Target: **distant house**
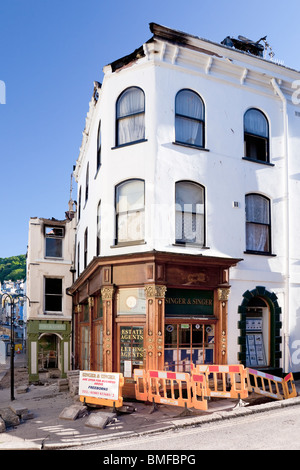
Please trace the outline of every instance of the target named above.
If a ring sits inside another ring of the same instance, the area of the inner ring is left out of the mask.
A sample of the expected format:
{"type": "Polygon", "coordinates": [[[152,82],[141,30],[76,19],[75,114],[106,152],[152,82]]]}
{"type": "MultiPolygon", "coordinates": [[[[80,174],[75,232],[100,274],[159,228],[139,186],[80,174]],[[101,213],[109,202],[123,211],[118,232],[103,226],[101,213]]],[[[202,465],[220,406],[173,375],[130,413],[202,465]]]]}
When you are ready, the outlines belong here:
{"type": "Polygon", "coordinates": [[[66,213],[66,219],[62,220],[38,218],[30,218],[29,225],[29,231],[27,261],[27,271],[26,294],[30,300],[30,305],[27,304],[27,338],[29,377],[30,381],[36,381],[39,377],[39,371],[51,368],[57,369],[62,377],[66,376],[66,372],[70,369],[72,320],[72,298],[66,294],[66,289],[73,283],[74,251],[76,219],[73,209],[66,213]]]}
{"type": "Polygon", "coordinates": [[[96,82],[90,103],[80,152],[74,172],[78,187],[77,239],[76,244],[76,279],[69,291],[74,297],[75,324],[76,368],[122,372],[125,378],[124,393],[134,394],[133,371],[137,368],[189,371],[191,363],[241,364],[274,373],[300,372],[299,336],[300,326],[300,292],[299,195],[300,111],[293,98],[300,73],[266,59],[263,55],[264,46],[245,39],[216,43],[151,23],[152,37],[134,52],[105,66],[103,83],[96,82]]]}

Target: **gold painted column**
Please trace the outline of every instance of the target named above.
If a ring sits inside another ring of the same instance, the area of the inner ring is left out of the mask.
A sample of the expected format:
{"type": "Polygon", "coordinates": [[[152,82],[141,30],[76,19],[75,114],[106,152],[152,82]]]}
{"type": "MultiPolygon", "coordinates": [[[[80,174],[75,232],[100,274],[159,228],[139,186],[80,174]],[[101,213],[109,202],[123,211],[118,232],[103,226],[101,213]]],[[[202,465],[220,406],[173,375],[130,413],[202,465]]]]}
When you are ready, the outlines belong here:
{"type": "Polygon", "coordinates": [[[218,289],[219,311],[219,326],[220,342],[219,340],[220,348],[220,364],[228,364],[227,349],[227,344],[228,340],[227,335],[227,326],[228,304],[228,300],[230,292],[230,287],[223,287],[218,289]]]}
{"type": "Polygon", "coordinates": [[[109,286],[101,288],[101,293],[103,305],[103,370],[106,372],[113,372],[113,308],[114,288],[113,286],[109,286]]]}
{"type": "Polygon", "coordinates": [[[144,345],[146,356],[146,370],[163,370],[164,360],[164,328],[165,306],[165,298],[166,286],[160,285],[145,285],[146,301],[146,324],[144,341],[144,345]]]}

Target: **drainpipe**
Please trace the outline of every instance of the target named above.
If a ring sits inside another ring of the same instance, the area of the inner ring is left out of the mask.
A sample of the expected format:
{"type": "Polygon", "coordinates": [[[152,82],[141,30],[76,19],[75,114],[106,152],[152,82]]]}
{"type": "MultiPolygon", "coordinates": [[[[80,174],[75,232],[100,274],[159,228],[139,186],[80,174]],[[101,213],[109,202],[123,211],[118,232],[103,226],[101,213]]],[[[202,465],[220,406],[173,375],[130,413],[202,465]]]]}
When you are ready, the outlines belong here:
{"type": "Polygon", "coordinates": [[[284,372],[289,372],[290,366],[290,362],[289,341],[290,337],[289,324],[289,305],[290,283],[290,248],[289,246],[290,232],[289,201],[289,169],[288,146],[288,126],[287,105],[287,101],[274,77],[271,82],[275,92],[281,100],[283,105],[283,115],[284,137],[284,157],[285,163],[284,167],[285,173],[284,177],[285,179],[285,215],[286,235],[285,264],[286,262],[285,273],[285,312],[283,325],[284,335],[284,372]]]}

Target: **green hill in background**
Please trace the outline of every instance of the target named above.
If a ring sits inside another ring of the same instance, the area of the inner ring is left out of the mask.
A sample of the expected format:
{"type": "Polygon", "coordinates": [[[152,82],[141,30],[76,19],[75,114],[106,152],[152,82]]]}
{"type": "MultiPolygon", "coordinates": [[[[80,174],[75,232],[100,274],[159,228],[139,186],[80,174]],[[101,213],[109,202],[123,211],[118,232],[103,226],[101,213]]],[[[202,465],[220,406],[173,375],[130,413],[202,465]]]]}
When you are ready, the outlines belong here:
{"type": "Polygon", "coordinates": [[[3,282],[5,280],[10,280],[14,281],[22,279],[25,279],[26,275],[26,255],[20,255],[18,256],[14,256],[7,258],[0,258],[0,282],[3,282]]]}

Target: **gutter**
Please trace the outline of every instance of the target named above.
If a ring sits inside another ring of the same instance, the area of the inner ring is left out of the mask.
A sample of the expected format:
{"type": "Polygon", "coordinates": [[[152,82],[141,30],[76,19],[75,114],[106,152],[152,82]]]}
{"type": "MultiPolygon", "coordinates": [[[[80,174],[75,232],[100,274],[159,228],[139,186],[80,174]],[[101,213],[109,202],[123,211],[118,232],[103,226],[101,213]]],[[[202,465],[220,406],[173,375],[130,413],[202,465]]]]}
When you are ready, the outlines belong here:
{"type": "Polygon", "coordinates": [[[289,307],[290,285],[290,246],[289,248],[290,232],[289,199],[289,163],[288,140],[288,126],[287,105],[287,101],[275,78],[271,78],[271,83],[275,92],[281,100],[283,105],[283,115],[284,137],[284,155],[285,163],[284,167],[285,173],[284,177],[285,179],[285,213],[286,235],[285,260],[285,311],[283,327],[284,339],[284,372],[287,373],[290,369],[290,352],[289,348],[290,330],[290,323],[289,319],[290,311],[289,307]]]}

